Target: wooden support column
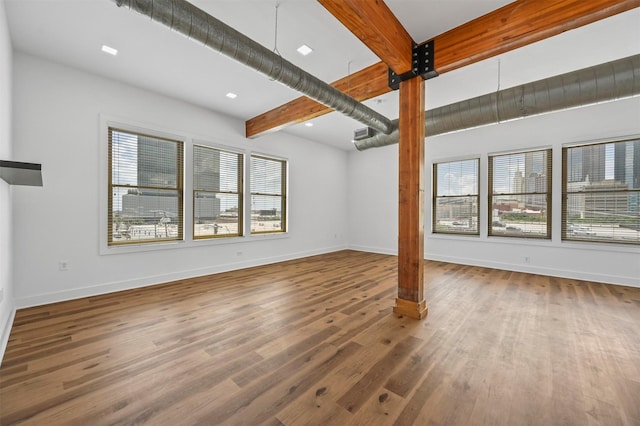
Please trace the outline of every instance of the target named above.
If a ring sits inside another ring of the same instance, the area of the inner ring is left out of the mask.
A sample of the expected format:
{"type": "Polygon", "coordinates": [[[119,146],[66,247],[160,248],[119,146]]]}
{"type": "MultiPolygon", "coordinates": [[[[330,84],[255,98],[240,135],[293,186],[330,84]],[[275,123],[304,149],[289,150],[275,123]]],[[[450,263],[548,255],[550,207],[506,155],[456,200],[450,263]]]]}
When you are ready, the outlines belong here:
{"type": "MultiPolygon", "coordinates": [[[[640,6],[640,0],[517,0],[503,7],[434,37],[435,69],[440,75],[453,70],[527,45],[632,9],[640,6]]],[[[347,83],[351,78],[351,90],[348,94],[361,101],[389,92],[387,84],[387,66],[400,74],[407,70],[407,62],[410,58],[410,36],[381,0],[318,0],[384,61],[333,83],[334,87],[346,92],[347,83]],[[355,89],[354,87],[365,83],[366,87],[355,89]]],[[[246,137],[253,137],[329,113],[331,109],[307,98],[297,99],[246,121],[246,137]]]]}
{"type": "Polygon", "coordinates": [[[428,312],[424,295],[424,157],[425,133],[425,83],[421,77],[416,77],[400,83],[399,140],[399,228],[398,251],[398,295],[393,312],[417,319],[425,318],[428,312]]]}

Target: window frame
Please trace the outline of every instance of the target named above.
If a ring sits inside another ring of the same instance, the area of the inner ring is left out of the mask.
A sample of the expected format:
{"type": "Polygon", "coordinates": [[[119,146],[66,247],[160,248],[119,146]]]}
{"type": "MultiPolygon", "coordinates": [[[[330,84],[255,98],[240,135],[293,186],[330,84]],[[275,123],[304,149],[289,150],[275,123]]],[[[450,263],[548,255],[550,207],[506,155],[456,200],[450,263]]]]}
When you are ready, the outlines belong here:
{"type": "Polygon", "coordinates": [[[548,240],[552,240],[552,222],[553,200],[553,150],[550,146],[543,148],[534,148],[509,152],[488,154],[487,159],[487,188],[488,202],[487,209],[488,213],[487,222],[487,235],[491,237],[524,238],[548,240]],[[509,196],[519,197],[536,196],[544,195],[546,200],[546,231],[545,235],[532,235],[525,232],[509,233],[495,233],[493,229],[493,203],[494,197],[509,196]],[[494,193],[494,158],[511,156],[516,155],[525,155],[540,152],[546,152],[547,156],[546,163],[546,192],[516,192],[494,193]]]}
{"type": "Polygon", "coordinates": [[[106,123],[107,159],[106,166],[107,176],[106,231],[106,248],[129,246],[149,246],[184,241],[185,217],[184,213],[185,187],[185,178],[184,173],[186,140],[176,136],[170,136],[147,129],[135,129],[130,126],[122,125],[115,123],[106,123]],[[153,238],[141,240],[128,240],[115,242],[113,238],[113,224],[114,220],[113,209],[113,194],[114,188],[165,190],[176,191],[178,195],[177,206],[177,215],[178,233],[175,238],[153,238]],[[142,185],[119,184],[113,185],[113,164],[112,135],[113,131],[117,132],[175,143],[178,147],[176,159],[176,187],[149,187],[142,185]]]}
{"type": "Polygon", "coordinates": [[[235,238],[244,236],[245,220],[244,214],[245,196],[244,184],[245,178],[245,153],[239,150],[227,147],[208,145],[206,143],[193,141],[192,146],[192,179],[191,184],[192,206],[192,239],[195,241],[200,241],[216,239],[235,238]],[[233,234],[223,234],[196,236],[195,228],[196,226],[196,193],[205,192],[221,194],[232,194],[237,195],[238,199],[238,221],[237,219],[238,232],[233,234]],[[195,164],[196,148],[203,148],[229,154],[233,154],[237,156],[237,179],[238,185],[237,192],[223,191],[211,191],[196,188],[195,181],[195,164]]]}
{"type": "Polygon", "coordinates": [[[480,204],[481,182],[481,162],[479,156],[454,159],[445,159],[432,162],[432,213],[431,230],[432,234],[445,235],[480,236],[480,212],[481,208],[480,204]],[[476,221],[476,228],[475,232],[446,231],[437,229],[438,215],[437,216],[438,199],[442,198],[446,199],[461,198],[469,198],[474,197],[477,208],[475,213],[476,221]],[[475,161],[477,165],[477,174],[476,178],[477,186],[475,194],[470,194],[450,196],[451,195],[442,196],[438,195],[438,165],[447,164],[467,161],[475,161]]]}
{"type": "MultiPolygon", "coordinates": [[[[242,145],[206,136],[198,135],[153,123],[110,114],[99,113],[97,130],[99,143],[97,172],[98,176],[96,192],[98,200],[96,214],[99,220],[97,234],[97,249],[100,256],[105,256],[200,247],[250,243],[258,241],[272,240],[289,238],[289,174],[290,166],[288,158],[275,154],[252,150],[242,145]],[[108,157],[109,153],[108,132],[109,127],[120,129],[125,132],[137,133],[165,139],[183,141],[183,240],[166,240],[151,244],[136,244],[108,245],[107,226],[108,217],[109,177],[108,157]],[[193,230],[193,202],[192,198],[193,178],[193,145],[201,145],[243,154],[243,235],[232,238],[218,238],[194,239],[193,230]],[[286,230],[282,232],[263,234],[250,234],[250,217],[247,208],[251,206],[251,196],[249,191],[250,165],[251,155],[286,161],[287,167],[286,230]]],[[[241,249],[236,254],[241,255],[241,249]]]]}
{"type": "Polygon", "coordinates": [[[249,186],[248,197],[249,201],[248,228],[248,235],[253,236],[259,236],[283,234],[288,233],[288,215],[289,163],[288,159],[260,153],[255,152],[251,152],[249,156],[250,165],[248,169],[249,179],[249,186]],[[253,195],[262,196],[279,196],[281,209],[281,228],[276,230],[254,232],[252,228],[253,218],[253,195]],[[281,183],[280,188],[280,195],[268,194],[264,193],[254,192],[253,188],[254,180],[252,177],[252,166],[254,158],[258,158],[264,160],[272,161],[281,163],[280,176],[281,183]]]}
{"type": "MultiPolygon", "coordinates": [[[[633,137],[629,137],[610,139],[605,139],[597,141],[567,144],[562,146],[562,180],[561,184],[562,188],[561,199],[561,239],[563,243],[574,243],[601,244],[627,246],[640,246],[640,241],[632,240],[593,238],[589,238],[588,233],[577,238],[572,236],[570,230],[570,219],[568,216],[568,210],[569,196],[573,194],[587,194],[587,192],[581,191],[576,191],[568,192],[569,181],[568,158],[570,149],[591,147],[601,145],[609,145],[619,143],[636,142],[640,143],[640,135],[633,137]]],[[[624,194],[635,193],[640,200],[640,188],[623,190],[589,191],[588,194],[624,194]]],[[[615,159],[614,161],[614,180],[615,182],[615,159]]],[[[606,163],[605,165],[605,174],[606,172],[606,163]]]]}

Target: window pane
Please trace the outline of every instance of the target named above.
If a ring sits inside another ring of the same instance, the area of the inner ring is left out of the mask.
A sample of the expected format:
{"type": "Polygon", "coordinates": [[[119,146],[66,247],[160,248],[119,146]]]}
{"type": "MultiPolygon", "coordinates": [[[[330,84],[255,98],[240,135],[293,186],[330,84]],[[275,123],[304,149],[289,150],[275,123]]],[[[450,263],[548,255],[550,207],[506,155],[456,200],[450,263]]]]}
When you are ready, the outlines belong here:
{"type": "Polygon", "coordinates": [[[138,185],[138,152],[137,135],[129,134],[116,131],[111,131],[111,169],[112,183],[116,185],[138,185]]]}
{"type": "Polygon", "coordinates": [[[282,194],[282,177],[283,162],[281,161],[263,158],[253,156],[251,164],[251,183],[252,193],[278,195],[282,194]]]}
{"type": "Polygon", "coordinates": [[[444,232],[459,233],[478,234],[478,197],[446,197],[446,198],[436,198],[436,219],[434,228],[434,232],[444,232]]]}
{"type": "Polygon", "coordinates": [[[551,149],[492,156],[489,156],[489,179],[491,183],[492,191],[489,195],[491,206],[491,216],[489,220],[489,235],[520,237],[551,238],[549,207],[548,204],[551,199],[551,193],[548,187],[551,171],[551,149]]]}
{"type": "Polygon", "coordinates": [[[545,237],[548,235],[547,228],[547,216],[546,195],[519,195],[514,196],[509,195],[505,196],[496,196],[492,197],[492,208],[493,214],[491,226],[492,231],[492,235],[530,237],[545,237]]]}
{"type": "Polygon", "coordinates": [[[640,141],[632,140],[567,148],[564,150],[565,160],[565,182],[566,192],[563,199],[563,240],[574,240],[631,243],[640,244],[640,141]]]}
{"type": "Polygon", "coordinates": [[[261,233],[286,232],[286,162],[282,160],[273,159],[256,156],[251,156],[251,233],[261,233]]]}
{"type": "MultiPolygon", "coordinates": [[[[605,172],[606,168],[607,144],[601,144],[597,145],[576,147],[569,149],[567,162],[568,168],[568,182],[597,182],[604,181],[606,176],[605,172]]],[[[613,148],[613,143],[610,147],[613,148]]]]}
{"type": "Polygon", "coordinates": [[[195,145],[194,148],[194,190],[205,190],[215,192],[220,191],[220,152],[215,149],[195,145]]]}
{"type": "Polygon", "coordinates": [[[194,239],[242,235],[242,199],[242,185],[241,181],[242,161],[242,154],[229,152],[213,148],[195,145],[194,150],[194,239]]]}
{"type": "Polygon", "coordinates": [[[278,232],[284,230],[284,224],[282,212],[282,197],[278,196],[252,195],[251,228],[252,233],[278,232]]]}
{"type": "Polygon", "coordinates": [[[165,188],[177,188],[177,181],[178,175],[177,171],[178,145],[176,142],[160,140],[144,136],[138,136],[138,185],[143,186],[165,188]]]}
{"type": "Polygon", "coordinates": [[[178,192],[173,190],[154,190],[154,194],[143,194],[136,189],[113,188],[113,215],[112,238],[114,242],[141,242],[155,240],[174,240],[179,238],[179,209],[180,197],[178,192]]]}
{"type": "Polygon", "coordinates": [[[237,153],[228,152],[211,148],[199,146],[194,146],[194,190],[204,190],[216,192],[239,192],[239,171],[242,155],[237,153]]]}
{"type": "Polygon", "coordinates": [[[493,160],[493,172],[492,187],[493,194],[522,193],[546,193],[547,189],[547,183],[548,167],[551,163],[547,161],[547,150],[543,151],[538,151],[489,157],[493,160]]]}
{"type": "Polygon", "coordinates": [[[432,232],[437,233],[479,234],[478,225],[478,197],[479,159],[466,160],[434,164],[434,195],[432,232]]]}
{"type": "Polygon", "coordinates": [[[436,164],[437,172],[437,196],[444,196],[478,195],[478,159],[436,164]]]}
{"type": "Polygon", "coordinates": [[[110,192],[108,226],[109,245],[122,244],[132,242],[136,243],[182,239],[182,228],[183,224],[182,213],[182,151],[183,147],[181,142],[152,137],[109,128],[109,167],[111,178],[109,188],[110,192]]]}
{"type": "Polygon", "coordinates": [[[241,206],[242,196],[237,194],[214,194],[207,192],[196,192],[194,202],[195,202],[194,211],[195,217],[194,236],[199,237],[232,236],[236,236],[240,235],[239,225],[240,221],[239,206],[241,206]]]}

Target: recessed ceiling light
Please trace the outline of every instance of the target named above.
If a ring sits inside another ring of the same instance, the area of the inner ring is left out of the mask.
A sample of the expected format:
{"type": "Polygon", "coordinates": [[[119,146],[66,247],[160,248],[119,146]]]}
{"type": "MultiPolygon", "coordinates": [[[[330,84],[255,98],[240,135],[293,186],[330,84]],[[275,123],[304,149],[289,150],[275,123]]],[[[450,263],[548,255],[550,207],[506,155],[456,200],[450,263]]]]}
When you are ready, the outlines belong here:
{"type": "Polygon", "coordinates": [[[226,94],[226,98],[227,97],[231,99],[233,99],[237,98],[237,94],[230,92],[226,94]]]}
{"type": "Polygon", "coordinates": [[[314,50],[305,44],[302,44],[297,50],[298,52],[304,56],[308,55],[309,54],[314,50]]]}
{"type": "Polygon", "coordinates": [[[313,123],[312,122],[309,122],[305,123],[305,126],[308,127],[312,127],[313,125],[313,123]]]}
{"type": "Polygon", "coordinates": [[[102,45],[102,46],[101,50],[106,53],[111,55],[115,56],[118,54],[118,50],[114,48],[107,45],[102,45]]]}

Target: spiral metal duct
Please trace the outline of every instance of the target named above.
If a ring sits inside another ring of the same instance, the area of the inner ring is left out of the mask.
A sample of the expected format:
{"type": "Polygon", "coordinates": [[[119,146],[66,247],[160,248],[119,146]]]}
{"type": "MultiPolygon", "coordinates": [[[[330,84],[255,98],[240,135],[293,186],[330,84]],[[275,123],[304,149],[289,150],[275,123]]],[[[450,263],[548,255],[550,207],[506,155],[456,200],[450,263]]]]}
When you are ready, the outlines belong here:
{"type": "MultiPolygon", "coordinates": [[[[640,94],[640,54],[629,57],[510,88],[426,111],[425,125],[427,135],[432,136],[454,131],[570,108],[623,98],[640,94]]],[[[361,150],[398,143],[399,131],[395,130],[390,134],[377,134],[369,138],[355,141],[356,149],[361,150]]],[[[398,120],[393,120],[396,127],[398,120]]]]}
{"type": "Polygon", "coordinates": [[[142,14],[192,39],[198,40],[212,49],[225,55],[266,75],[271,79],[279,82],[325,105],[385,134],[389,134],[395,129],[391,120],[296,66],[268,49],[184,0],[112,0],[119,6],[125,6],[142,14]]]}

